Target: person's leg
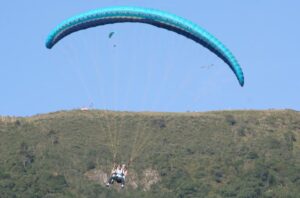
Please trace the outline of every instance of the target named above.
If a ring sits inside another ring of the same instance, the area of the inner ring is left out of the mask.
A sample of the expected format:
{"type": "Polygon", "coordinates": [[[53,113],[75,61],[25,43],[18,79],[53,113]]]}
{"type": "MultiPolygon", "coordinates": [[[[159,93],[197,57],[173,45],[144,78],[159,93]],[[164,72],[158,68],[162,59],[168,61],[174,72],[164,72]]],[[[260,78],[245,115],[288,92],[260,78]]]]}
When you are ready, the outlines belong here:
{"type": "Polygon", "coordinates": [[[122,176],[121,181],[121,187],[124,188],[125,184],[125,180],[122,176]]]}
{"type": "Polygon", "coordinates": [[[107,186],[109,186],[109,185],[114,183],[115,177],[114,175],[110,177],[107,183],[107,186]]]}

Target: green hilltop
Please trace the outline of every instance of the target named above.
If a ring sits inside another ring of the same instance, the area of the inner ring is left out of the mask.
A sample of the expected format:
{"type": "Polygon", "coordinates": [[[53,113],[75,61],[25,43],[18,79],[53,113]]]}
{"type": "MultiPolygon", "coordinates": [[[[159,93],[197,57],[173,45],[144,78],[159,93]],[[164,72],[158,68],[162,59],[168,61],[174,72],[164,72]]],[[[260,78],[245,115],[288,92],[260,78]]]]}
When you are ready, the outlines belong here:
{"type": "Polygon", "coordinates": [[[300,196],[300,112],[289,110],[246,111],[226,111],[197,113],[193,112],[185,113],[118,112],[94,110],[75,110],[71,111],[63,111],[29,117],[0,117],[0,198],[13,197],[53,197],[57,198],[64,197],[125,197],[130,198],[134,197],[181,198],[187,197],[224,198],[230,197],[247,198],[295,198],[300,196]],[[126,163],[132,159],[125,189],[121,190],[118,184],[108,188],[104,186],[105,179],[110,171],[114,162],[121,163],[126,163]]]}

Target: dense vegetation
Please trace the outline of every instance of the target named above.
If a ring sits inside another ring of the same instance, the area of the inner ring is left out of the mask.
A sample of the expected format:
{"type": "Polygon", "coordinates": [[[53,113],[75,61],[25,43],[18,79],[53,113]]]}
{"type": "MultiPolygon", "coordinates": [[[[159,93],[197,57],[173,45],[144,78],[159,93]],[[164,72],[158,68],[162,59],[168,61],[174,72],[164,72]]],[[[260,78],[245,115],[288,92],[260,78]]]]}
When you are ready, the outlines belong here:
{"type": "Polygon", "coordinates": [[[225,198],[229,197],[248,198],[262,197],[267,198],[295,198],[300,196],[300,113],[292,110],[278,111],[230,111],[199,113],[140,113],[99,111],[95,110],[87,111],[76,110],[68,112],[59,112],[29,117],[0,117],[0,197],[121,197],[180,197],[225,198]],[[141,171],[150,167],[158,171],[161,178],[159,182],[146,191],[139,187],[135,189],[128,187],[123,191],[113,188],[106,189],[100,182],[90,181],[83,174],[92,169],[110,170],[114,159],[123,162],[127,162],[131,156],[134,160],[129,170],[140,175],[141,171]]]}

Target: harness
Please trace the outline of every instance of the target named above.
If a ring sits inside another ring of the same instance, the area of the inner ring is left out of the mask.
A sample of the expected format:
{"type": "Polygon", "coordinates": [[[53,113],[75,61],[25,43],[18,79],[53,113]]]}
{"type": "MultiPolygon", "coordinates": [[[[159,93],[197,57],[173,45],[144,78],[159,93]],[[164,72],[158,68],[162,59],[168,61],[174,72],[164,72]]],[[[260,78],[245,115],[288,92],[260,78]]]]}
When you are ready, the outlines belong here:
{"type": "Polygon", "coordinates": [[[116,176],[121,178],[122,177],[126,176],[124,175],[124,171],[121,169],[117,169],[116,172],[116,176]]]}

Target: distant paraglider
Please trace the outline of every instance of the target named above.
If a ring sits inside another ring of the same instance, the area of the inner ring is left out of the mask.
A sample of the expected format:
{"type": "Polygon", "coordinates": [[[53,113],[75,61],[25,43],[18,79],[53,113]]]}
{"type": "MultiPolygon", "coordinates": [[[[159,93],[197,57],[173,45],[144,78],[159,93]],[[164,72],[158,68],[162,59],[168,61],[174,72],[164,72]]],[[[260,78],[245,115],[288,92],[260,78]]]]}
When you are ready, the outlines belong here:
{"type": "Polygon", "coordinates": [[[204,65],[199,68],[205,69],[209,69],[215,66],[213,65],[215,64],[212,64],[208,65],[204,65]]]}
{"type": "MultiPolygon", "coordinates": [[[[111,39],[115,33],[116,32],[110,32],[108,36],[109,39],[111,39]]],[[[114,49],[116,46],[116,44],[113,44],[114,49]]]]}
{"type": "MultiPolygon", "coordinates": [[[[225,45],[224,45],[216,38],[208,32],[198,25],[184,18],[162,11],[136,7],[109,7],[90,11],[82,14],[77,15],[64,21],[55,28],[49,35],[46,41],[46,47],[50,49],[60,40],[66,36],[74,32],[88,28],[103,25],[126,22],[136,22],[149,24],[172,31],[185,36],[190,39],[202,45],[214,53],[226,63],[227,63],[236,76],[241,86],[244,86],[244,76],[241,68],[234,56],[225,45]]],[[[113,36],[112,31],[109,36],[113,36]]]]}
{"type": "Polygon", "coordinates": [[[112,38],[115,33],[116,32],[110,32],[108,36],[110,38],[112,38]]]}

